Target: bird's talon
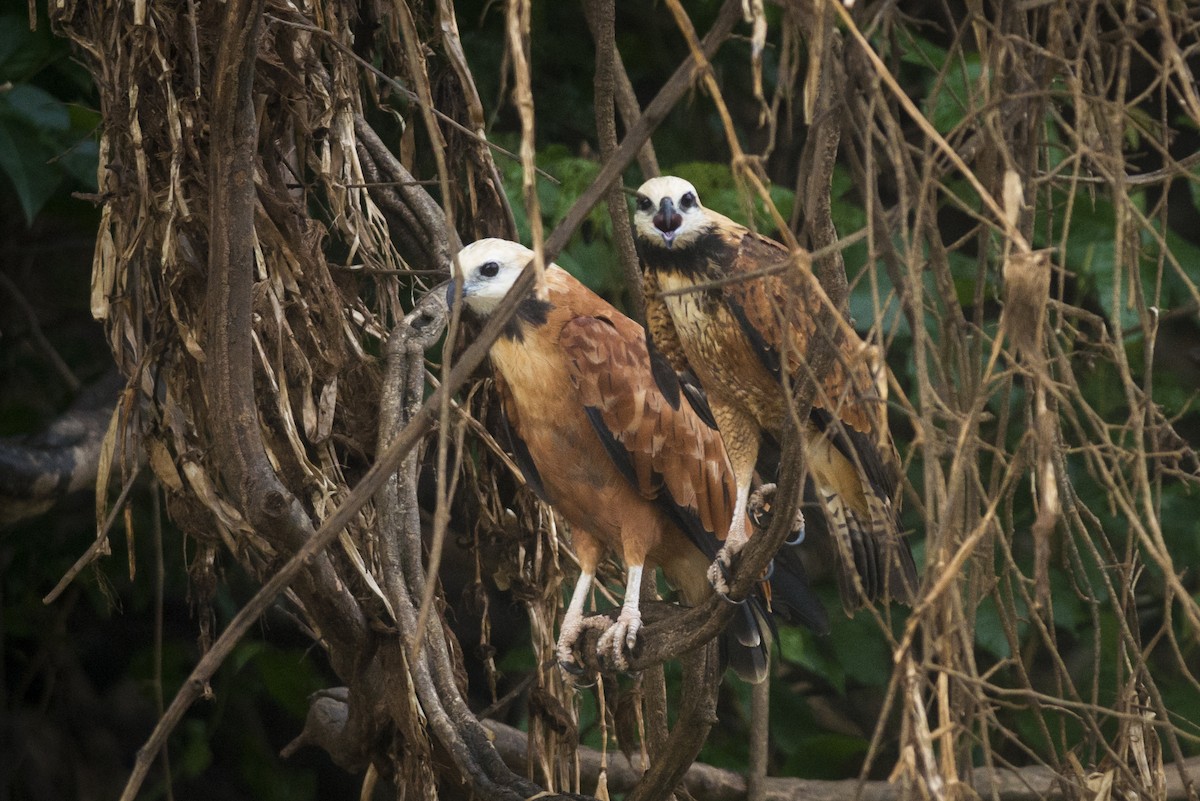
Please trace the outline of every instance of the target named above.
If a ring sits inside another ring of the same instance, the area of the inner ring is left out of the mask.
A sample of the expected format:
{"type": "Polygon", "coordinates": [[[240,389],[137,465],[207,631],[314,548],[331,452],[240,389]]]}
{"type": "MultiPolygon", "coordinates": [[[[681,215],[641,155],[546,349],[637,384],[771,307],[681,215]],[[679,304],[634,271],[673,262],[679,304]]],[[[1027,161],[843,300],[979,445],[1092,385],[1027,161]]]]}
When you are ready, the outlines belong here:
{"type": "Polygon", "coordinates": [[[610,626],[601,637],[597,648],[600,658],[604,661],[609,661],[618,670],[624,672],[629,671],[629,657],[637,643],[638,634],[642,626],[640,615],[636,611],[632,612],[622,611],[617,621],[610,626]]]}
{"type": "Polygon", "coordinates": [[[733,600],[728,594],[720,592],[715,593],[724,601],[730,605],[741,606],[747,603],[748,599],[744,598],[740,600],[733,600]]]}
{"type": "Polygon", "coordinates": [[[769,525],[772,518],[772,499],[776,490],[776,485],[772,483],[762,484],[748,496],[747,512],[754,526],[759,530],[765,530],[769,525]]]}
{"type": "Polygon", "coordinates": [[[573,676],[581,676],[585,674],[586,670],[583,666],[579,665],[572,660],[570,661],[565,661],[560,657],[558,660],[558,666],[564,672],[573,676]]]}

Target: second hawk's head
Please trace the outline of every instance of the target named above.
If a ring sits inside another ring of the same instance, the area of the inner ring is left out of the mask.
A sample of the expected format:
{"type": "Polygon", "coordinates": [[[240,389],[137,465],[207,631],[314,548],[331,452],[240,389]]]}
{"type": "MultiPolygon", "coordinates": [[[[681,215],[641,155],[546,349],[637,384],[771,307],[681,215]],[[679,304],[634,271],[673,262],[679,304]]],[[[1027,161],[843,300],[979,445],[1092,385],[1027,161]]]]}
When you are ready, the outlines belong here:
{"type": "Polygon", "coordinates": [[[663,176],[649,179],[638,189],[635,203],[634,226],[640,245],[653,247],[678,248],[691,244],[710,227],[710,221],[693,185],[684,179],[674,176],[663,176]]]}

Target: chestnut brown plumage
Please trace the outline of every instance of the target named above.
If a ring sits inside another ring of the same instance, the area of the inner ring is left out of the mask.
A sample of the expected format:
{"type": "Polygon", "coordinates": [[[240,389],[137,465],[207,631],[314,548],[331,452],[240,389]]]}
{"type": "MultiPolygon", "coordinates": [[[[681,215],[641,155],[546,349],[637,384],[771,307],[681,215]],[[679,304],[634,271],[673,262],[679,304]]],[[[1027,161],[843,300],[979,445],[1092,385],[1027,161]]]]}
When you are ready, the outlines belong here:
{"type": "MultiPolygon", "coordinates": [[[[788,389],[809,377],[808,356],[822,334],[816,329],[821,303],[814,285],[776,271],[765,275],[762,271],[793,260],[786,247],[702,206],[694,187],[684,179],[669,176],[648,180],[638,191],[634,216],[635,236],[645,284],[648,326],[653,344],[678,372],[695,374],[704,389],[731,460],[738,490],[730,537],[709,574],[718,591],[725,587],[724,573],[739,547],[762,436],[778,439],[790,404],[788,389]]],[[[898,529],[894,450],[885,429],[883,404],[875,388],[866,344],[846,325],[828,372],[818,380],[811,414],[802,427],[806,466],[835,542],[842,602],[848,613],[875,599],[911,601],[916,585],[915,563],[898,529]]],[[[794,271],[806,269],[797,262],[787,269],[794,271]]]]}
{"type": "MultiPolygon", "coordinates": [[[[570,525],[581,573],[567,610],[558,643],[558,656],[564,667],[574,665],[572,647],[585,626],[604,621],[600,647],[609,651],[619,667],[627,664],[626,651],[634,646],[641,623],[638,601],[643,569],[659,565],[688,604],[698,604],[713,592],[705,574],[729,528],[733,510],[735,485],[721,438],[704,420],[677,384],[665,394],[654,377],[643,329],[555,265],[545,271],[546,295],[524,299],[512,324],[491,347],[490,357],[514,456],[531,488],[557,509],[570,525]],[[607,548],[621,556],[627,569],[625,597],[618,621],[609,627],[607,618],[585,619],[582,613],[599,563],[607,548]]],[[[458,256],[464,277],[462,300],[470,315],[486,319],[533,255],[518,243],[489,239],[470,244],[458,256]]],[[[768,636],[764,597],[756,597],[738,611],[725,638],[726,652],[738,674],[754,682],[765,676],[768,636]]],[[[793,559],[775,570],[771,603],[776,612],[821,631],[828,627],[824,611],[793,559]]],[[[660,375],[678,381],[665,364],[660,375]]]]}

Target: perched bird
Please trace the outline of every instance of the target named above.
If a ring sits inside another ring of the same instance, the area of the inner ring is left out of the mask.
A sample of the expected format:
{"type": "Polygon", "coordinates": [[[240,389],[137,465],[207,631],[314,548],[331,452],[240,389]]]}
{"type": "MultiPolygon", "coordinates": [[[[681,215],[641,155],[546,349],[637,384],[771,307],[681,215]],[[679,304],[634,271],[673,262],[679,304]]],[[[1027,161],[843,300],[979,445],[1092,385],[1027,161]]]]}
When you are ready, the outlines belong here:
{"type": "MultiPolygon", "coordinates": [[[[816,328],[821,302],[814,287],[777,271],[764,275],[760,271],[785,264],[792,257],[786,247],[702,206],[694,186],[679,177],[667,176],[648,180],[638,190],[634,215],[635,238],[643,275],[651,343],[677,372],[694,374],[705,391],[731,461],[738,490],[730,537],[708,575],[719,591],[724,591],[726,568],[743,543],[748,498],[763,436],[778,440],[790,406],[788,389],[809,378],[808,356],[825,337],[816,328]]],[[[829,370],[817,383],[811,414],[802,424],[805,465],[836,544],[839,586],[845,610],[850,614],[866,601],[895,599],[910,602],[916,586],[916,566],[898,527],[894,448],[883,424],[884,407],[875,388],[863,341],[847,325],[829,370]]]]}
{"type": "MultiPolygon", "coordinates": [[[[628,665],[626,651],[634,646],[641,623],[639,600],[643,571],[658,565],[690,606],[704,601],[713,591],[706,574],[732,519],[734,482],[722,441],[675,384],[668,399],[654,377],[643,329],[554,264],[545,271],[546,296],[526,298],[489,353],[512,452],[529,486],[568,521],[581,571],[565,616],[556,651],[563,668],[577,672],[572,646],[586,627],[602,623],[601,650],[611,653],[619,668],[628,665]],[[627,570],[624,600],[618,620],[583,617],[585,603],[599,564],[607,549],[619,554],[627,570]]],[[[515,242],[486,238],[464,247],[457,256],[463,273],[462,302],[469,317],[487,319],[534,254],[515,242]]],[[[743,677],[754,682],[765,676],[768,641],[763,597],[754,597],[737,612],[723,640],[729,664],[743,677]]],[[[778,565],[772,578],[774,612],[820,631],[827,630],[826,614],[795,561],[778,565]]],[[[678,381],[666,365],[662,376],[678,381]]]]}

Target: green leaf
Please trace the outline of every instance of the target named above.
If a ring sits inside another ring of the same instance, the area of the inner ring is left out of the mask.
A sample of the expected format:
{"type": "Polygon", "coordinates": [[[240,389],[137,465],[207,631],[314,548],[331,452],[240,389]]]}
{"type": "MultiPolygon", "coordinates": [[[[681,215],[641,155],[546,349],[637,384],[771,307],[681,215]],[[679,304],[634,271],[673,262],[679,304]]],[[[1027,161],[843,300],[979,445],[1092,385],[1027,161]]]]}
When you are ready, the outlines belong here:
{"type": "Polygon", "coordinates": [[[901,27],[897,29],[897,35],[903,42],[902,62],[925,67],[934,72],[940,71],[947,60],[948,51],[922,37],[916,35],[909,29],[901,27]]]}
{"type": "Polygon", "coordinates": [[[211,765],[213,758],[212,750],[209,744],[207,729],[203,722],[196,720],[186,720],[183,727],[184,739],[184,745],[181,751],[177,769],[181,777],[194,778],[200,776],[211,765]]]}
{"type": "MultiPolygon", "coordinates": [[[[746,202],[752,200],[755,229],[767,235],[778,234],[777,227],[763,200],[759,197],[745,198],[739,191],[731,169],[727,163],[707,162],[684,162],[671,167],[670,172],[683,178],[693,184],[704,206],[723,214],[743,224],[749,224],[746,202]]],[[[781,217],[786,221],[791,217],[795,201],[794,192],[782,187],[771,185],[768,192],[781,217]]]]}
{"type": "Polygon", "coordinates": [[[846,684],[846,672],[844,667],[824,641],[818,641],[810,632],[789,626],[781,626],[778,632],[780,650],[784,660],[805,668],[831,685],[840,695],[844,695],[846,684]]]}
{"type": "MultiPolygon", "coordinates": [[[[1057,247],[1067,269],[1078,276],[1082,290],[1092,295],[1098,305],[1123,329],[1135,326],[1138,322],[1137,312],[1127,304],[1130,265],[1122,263],[1118,272],[1115,239],[1116,211],[1111,201],[1101,198],[1090,199],[1085,195],[1068,196],[1065,192],[1057,191],[1052,194],[1052,207],[1038,212],[1053,214],[1052,233],[1046,238],[1043,226],[1036,226],[1038,247],[1057,247]],[[1114,305],[1114,289],[1119,272],[1122,282],[1118,301],[1114,305]],[[1064,229],[1067,233],[1066,242],[1062,242],[1064,229]]],[[[1144,207],[1144,196],[1134,196],[1134,202],[1144,207]]]]}
{"type": "Polygon", "coordinates": [[[948,70],[944,81],[935,93],[925,102],[925,114],[936,129],[943,134],[947,134],[953,129],[967,116],[978,110],[980,105],[980,94],[976,88],[983,74],[983,68],[976,53],[970,53],[951,66],[948,70]]]}
{"type": "Polygon", "coordinates": [[[91,191],[96,191],[97,185],[98,143],[91,139],[85,139],[65,151],[55,162],[62,171],[91,191]]]}
{"type": "Polygon", "coordinates": [[[52,57],[57,43],[51,36],[30,30],[27,15],[5,14],[0,17],[0,80],[23,80],[46,64],[52,57]]]}
{"type": "Polygon", "coordinates": [[[270,647],[262,651],[254,661],[270,697],[297,720],[303,720],[308,712],[310,694],[321,687],[321,678],[310,661],[306,659],[303,652],[286,650],[270,647]]]}
{"type": "Polygon", "coordinates": [[[16,84],[0,95],[0,115],[23,121],[36,130],[47,132],[66,132],[70,126],[70,115],[65,104],[41,88],[28,84],[16,84]]]}
{"type": "Polygon", "coordinates": [[[847,678],[869,686],[885,686],[890,678],[892,662],[891,651],[873,616],[861,611],[856,617],[834,625],[829,639],[838,660],[844,667],[847,678]]]}
{"type": "MultiPolygon", "coordinates": [[[[975,643],[999,659],[1005,659],[1012,655],[1000,612],[993,598],[989,596],[983,599],[976,611],[975,632],[975,643]]],[[[1026,612],[1018,600],[1019,608],[1016,613],[1018,619],[1016,623],[1018,640],[1023,638],[1029,624],[1020,619],[1026,612]]]]}
{"type": "Polygon", "coordinates": [[[0,167],[8,176],[16,192],[28,224],[32,224],[33,220],[61,182],[62,174],[57,170],[48,166],[43,159],[39,162],[35,156],[44,150],[38,139],[21,124],[14,123],[0,115],[0,167]]]}

